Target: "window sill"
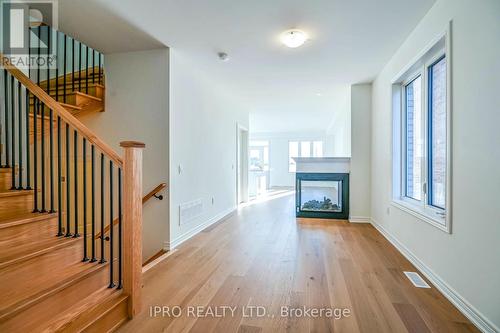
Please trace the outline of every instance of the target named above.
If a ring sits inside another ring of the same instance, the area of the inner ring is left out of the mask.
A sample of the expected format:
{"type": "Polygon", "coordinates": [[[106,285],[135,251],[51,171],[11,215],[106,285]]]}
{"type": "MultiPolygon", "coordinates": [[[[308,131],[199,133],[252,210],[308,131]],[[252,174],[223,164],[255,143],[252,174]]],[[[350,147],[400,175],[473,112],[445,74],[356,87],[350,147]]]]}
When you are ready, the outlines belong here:
{"type": "Polygon", "coordinates": [[[424,211],[422,208],[412,204],[403,200],[393,199],[394,200],[390,203],[395,207],[416,217],[421,220],[432,225],[437,228],[447,233],[451,233],[450,225],[450,221],[446,217],[445,219],[437,217],[432,215],[428,212],[424,211]]]}

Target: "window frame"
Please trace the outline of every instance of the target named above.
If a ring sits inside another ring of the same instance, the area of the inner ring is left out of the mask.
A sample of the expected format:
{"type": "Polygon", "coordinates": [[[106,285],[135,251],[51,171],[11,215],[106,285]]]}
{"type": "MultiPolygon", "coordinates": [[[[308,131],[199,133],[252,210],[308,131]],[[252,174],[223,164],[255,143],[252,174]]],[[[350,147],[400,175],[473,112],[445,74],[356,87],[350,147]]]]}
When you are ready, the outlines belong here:
{"type": "MultiPolygon", "coordinates": [[[[420,77],[421,79],[421,106],[424,101],[424,93],[423,84],[424,78],[422,75],[421,71],[414,71],[407,79],[401,83],[401,111],[402,113],[401,118],[402,122],[401,127],[401,158],[402,162],[401,175],[402,182],[401,199],[413,204],[418,204],[424,199],[418,200],[407,195],[407,159],[408,155],[406,150],[407,144],[407,137],[406,132],[407,128],[406,91],[407,86],[420,77]]],[[[424,140],[424,150],[425,148],[425,125],[424,121],[423,110],[421,110],[422,114],[422,131],[421,135],[424,140]]],[[[423,167],[424,163],[421,163],[421,177],[424,181],[424,176],[425,168],[423,167]]],[[[424,158],[425,156],[425,150],[424,152],[424,158]]]]}
{"type": "Polygon", "coordinates": [[[290,158],[292,158],[290,155],[290,143],[295,141],[298,145],[298,156],[296,157],[303,157],[302,154],[302,143],[309,142],[309,146],[310,156],[307,157],[315,157],[320,158],[324,156],[324,140],[314,139],[298,139],[294,140],[289,140],[288,143],[288,172],[291,173],[296,173],[296,171],[291,171],[289,166],[293,165],[290,163],[290,158]],[[322,156],[314,156],[314,143],[317,142],[321,142],[322,146],[321,152],[322,150],[322,156]]]}
{"type": "MultiPolygon", "coordinates": [[[[427,78],[428,94],[426,106],[427,106],[426,110],[428,131],[426,132],[427,143],[426,145],[428,158],[427,161],[427,169],[428,173],[427,178],[427,204],[432,207],[441,212],[446,210],[446,207],[441,207],[433,204],[432,183],[432,164],[433,156],[431,147],[432,143],[432,117],[431,113],[432,97],[432,73],[431,73],[433,66],[437,64],[443,59],[448,60],[444,52],[441,56],[437,56],[433,58],[431,58],[430,63],[426,68],[426,71],[428,76],[427,78]]],[[[445,177],[445,179],[445,190],[448,185],[445,177]]],[[[446,127],[448,133],[448,123],[446,127]]],[[[446,167],[446,171],[448,171],[448,167],[446,167]]],[[[446,206],[446,198],[445,199],[445,206],[446,206]]],[[[447,151],[449,148],[447,144],[447,151]]],[[[448,111],[447,113],[447,119],[448,117],[448,111]]],[[[448,71],[448,68],[445,70],[448,71]]],[[[448,87],[447,92],[448,94],[448,87]]]]}
{"type": "Polygon", "coordinates": [[[393,87],[393,111],[392,162],[393,168],[392,183],[392,205],[446,232],[451,234],[451,213],[452,209],[451,192],[452,178],[451,153],[451,130],[451,65],[450,24],[447,30],[439,36],[408,66],[392,81],[393,87]],[[430,99],[430,82],[429,77],[432,67],[444,58],[446,59],[446,166],[445,189],[445,209],[432,205],[429,185],[431,168],[430,137],[432,129],[430,115],[431,110],[430,99]],[[423,148],[422,175],[421,201],[406,196],[406,160],[407,156],[406,147],[406,119],[407,115],[406,104],[406,86],[421,75],[421,104],[423,148]]]}

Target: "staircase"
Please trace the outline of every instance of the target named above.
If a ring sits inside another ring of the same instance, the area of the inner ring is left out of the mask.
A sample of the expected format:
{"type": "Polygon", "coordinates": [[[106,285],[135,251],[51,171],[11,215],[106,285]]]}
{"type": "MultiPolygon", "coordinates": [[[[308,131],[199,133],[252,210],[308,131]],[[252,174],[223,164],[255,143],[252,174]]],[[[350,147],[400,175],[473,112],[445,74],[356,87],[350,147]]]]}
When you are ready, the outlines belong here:
{"type": "MultiPolygon", "coordinates": [[[[2,75],[0,95],[1,108],[0,120],[0,332],[106,332],[114,330],[140,310],[140,301],[142,250],[142,143],[121,142],[124,152],[123,157],[112,149],[76,118],[84,114],[104,111],[104,72],[102,55],[65,35],[46,26],[35,28],[37,37],[46,34],[45,40],[50,45],[52,40],[65,55],[57,60],[64,65],[48,70],[31,68],[23,71],[11,64],[9,58],[0,53],[2,75]],[[74,52],[67,52],[68,44],[74,52]]],[[[40,48],[31,49],[32,54],[40,54],[40,48]]]]}

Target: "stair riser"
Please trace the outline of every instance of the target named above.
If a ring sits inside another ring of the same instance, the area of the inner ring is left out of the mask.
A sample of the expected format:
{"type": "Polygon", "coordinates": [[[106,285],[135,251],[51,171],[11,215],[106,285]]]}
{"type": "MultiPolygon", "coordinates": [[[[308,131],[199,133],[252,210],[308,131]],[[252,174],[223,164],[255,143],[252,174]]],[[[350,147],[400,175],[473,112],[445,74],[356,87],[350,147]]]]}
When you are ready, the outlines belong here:
{"type": "Polygon", "coordinates": [[[28,242],[40,242],[56,236],[57,232],[57,217],[51,217],[49,218],[12,226],[7,228],[0,229],[0,252],[17,244],[28,242]]]}
{"type": "Polygon", "coordinates": [[[122,325],[128,320],[128,304],[127,300],[123,300],[96,321],[82,331],[82,332],[89,333],[95,332],[96,333],[109,332],[113,332],[122,325]]]}
{"type": "MultiPolygon", "coordinates": [[[[12,186],[12,179],[11,172],[2,172],[0,175],[0,191],[9,190],[12,186]]],[[[11,170],[10,168],[9,170],[11,170]]]]}
{"type": "Polygon", "coordinates": [[[90,292],[97,290],[108,284],[108,276],[109,272],[107,268],[103,268],[91,274],[84,279],[39,302],[25,310],[17,314],[3,323],[0,323],[0,331],[5,332],[12,332],[16,331],[21,332],[40,331],[40,323],[45,323],[54,318],[74,304],[88,296],[90,292]],[[31,320],[26,320],[28,315],[31,320]]]}
{"type": "Polygon", "coordinates": [[[22,212],[28,213],[33,210],[33,195],[26,195],[24,196],[8,197],[4,197],[0,198],[0,220],[5,220],[10,219],[22,212]]]}

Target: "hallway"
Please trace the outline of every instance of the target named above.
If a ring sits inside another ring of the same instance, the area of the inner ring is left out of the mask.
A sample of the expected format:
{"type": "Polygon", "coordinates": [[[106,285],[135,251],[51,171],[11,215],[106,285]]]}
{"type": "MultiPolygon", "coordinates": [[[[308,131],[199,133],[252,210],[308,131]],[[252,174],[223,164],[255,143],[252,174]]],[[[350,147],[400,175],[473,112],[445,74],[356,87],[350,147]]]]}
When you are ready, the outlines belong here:
{"type": "Polygon", "coordinates": [[[404,275],[402,271],[415,271],[414,267],[370,225],[328,220],[296,220],[294,214],[294,196],[292,191],[239,209],[237,213],[208,228],[183,244],[170,257],[144,274],[143,310],[137,317],[120,328],[119,332],[328,332],[477,332],[476,328],[435,289],[416,289],[404,275]],[[304,309],[336,309],[334,314],[325,312],[314,318],[304,316],[304,309]],[[282,315],[282,308],[290,314],[293,308],[299,309],[290,316],[282,315]],[[337,309],[343,309],[340,317],[337,309]],[[155,313],[155,309],[164,311],[155,313]]]}

